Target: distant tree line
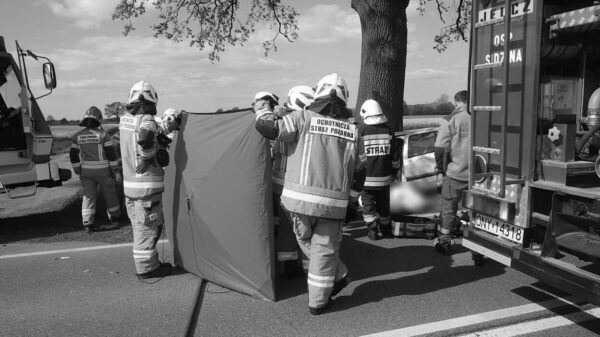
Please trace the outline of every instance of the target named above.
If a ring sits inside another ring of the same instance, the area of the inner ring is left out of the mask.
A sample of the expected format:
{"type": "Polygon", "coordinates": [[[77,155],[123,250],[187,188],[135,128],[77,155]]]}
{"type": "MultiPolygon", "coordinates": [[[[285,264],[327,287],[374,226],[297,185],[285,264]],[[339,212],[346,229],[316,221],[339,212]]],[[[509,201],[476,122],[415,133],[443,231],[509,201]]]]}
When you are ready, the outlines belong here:
{"type": "MultiPolygon", "coordinates": [[[[404,115],[413,116],[436,115],[446,115],[452,112],[455,108],[447,94],[443,94],[433,102],[417,104],[408,104],[404,100],[404,115]]],[[[110,124],[115,124],[119,122],[119,118],[126,110],[125,103],[119,102],[113,102],[104,106],[104,119],[103,123],[110,124]]],[[[81,120],[67,120],[66,118],[56,119],[51,115],[47,115],[46,121],[50,125],[78,125],[81,120]]],[[[236,105],[235,107],[228,109],[220,108],[215,111],[218,113],[240,110],[236,105]]]]}
{"type": "Polygon", "coordinates": [[[422,104],[413,104],[411,105],[404,102],[404,115],[411,115],[415,116],[428,115],[446,115],[452,112],[455,107],[450,100],[448,94],[443,94],[433,102],[422,104]]]}

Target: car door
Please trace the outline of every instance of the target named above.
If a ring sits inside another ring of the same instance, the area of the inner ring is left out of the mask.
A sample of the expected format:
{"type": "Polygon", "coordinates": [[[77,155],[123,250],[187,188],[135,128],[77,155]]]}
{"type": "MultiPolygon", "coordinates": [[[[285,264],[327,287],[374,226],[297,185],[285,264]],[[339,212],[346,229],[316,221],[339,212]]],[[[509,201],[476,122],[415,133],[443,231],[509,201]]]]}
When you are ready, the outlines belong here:
{"type": "Polygon", "coordinates": [[[403,181],[411,182],[428,185],[431,183],[436,183],[441,180],[441,176],[438,172],[436,165],[434,151],[434,147],[438,132],[436,128],[428,128],[426,129],[412,130],[404,135],[403,162],[403,181]]]}

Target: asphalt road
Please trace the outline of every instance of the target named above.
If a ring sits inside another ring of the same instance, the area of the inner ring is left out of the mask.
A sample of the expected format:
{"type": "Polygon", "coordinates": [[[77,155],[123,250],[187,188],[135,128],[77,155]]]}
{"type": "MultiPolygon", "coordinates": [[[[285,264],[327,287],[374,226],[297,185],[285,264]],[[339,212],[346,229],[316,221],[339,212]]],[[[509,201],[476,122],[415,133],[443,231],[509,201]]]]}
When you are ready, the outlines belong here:
{"type": "MultiPolygon", "coordinates": [[[[357,336],[373,334],[377,336],[411,336],[416,335],[439,336],[461,335],[484,336],[596,336],[600,331],[599,309],[560,293],[522,274],[491,261],[480,267],[473,266],[469,252],[460,249],[451,257],[440,256],[432,250],[432,242],[422,239],[388,239],[372,242],[365,238],[366,229],[358,223],[346,229],[341,255],[351,271],[354,281],[338,295],[330,311],[320,316],[311,316],[308,312],[305,279],[278,280],[279,301],[274,303],[260,301],[211,284],[206,289],[196,327],[196,336],[357,336]]],[[[183,271],[152,283],[142,283],[135,278],[130,244],[107,245],[103,242],[73,242],[35,243],[8,242],[0,247],[0,336],[175,336],[183,334],[199,278],[183,271]]],[[[169,251],[160,246],[161,256],[169,251]]]]}

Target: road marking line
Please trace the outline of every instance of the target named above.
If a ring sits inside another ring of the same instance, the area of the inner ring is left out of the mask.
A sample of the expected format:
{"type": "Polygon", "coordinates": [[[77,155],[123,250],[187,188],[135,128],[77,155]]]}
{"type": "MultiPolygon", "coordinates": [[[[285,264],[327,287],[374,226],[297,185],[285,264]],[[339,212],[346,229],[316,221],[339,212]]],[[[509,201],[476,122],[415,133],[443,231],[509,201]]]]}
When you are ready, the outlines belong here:
{"type": "Polygon", "coordinates": [[[472,333],[461,337],[506,337],[519,336],[525,334],[563,327],[574,324],[585,322],[594,319],[600,319],[600,308],[595,308],[585,311],[577,312],[561,316],[557,316],[505,326],[498,328],[472,333]]]}
{"type": "MultiPolygon", "coordinates": [[[[532,303],[514,307],[477,314],[455,318],[408,327],[394,330],[386,331],[364,336],[362,337],[386,337],[401,336],[405,337],[425,335],[427,334],[450,330],[497,320],[538,312],[567,305],[563,300],[557,298],[538,303],[532,303]]],[[[570,301],[578,300],[573,296],[565,298],[570,301]]]]}
{"type": "MultiPolygon", "coordinates": [[[[74,252],[88,251],[105,249],[126,247],[133,246],[133,243],[123,243],[121,244],[115,244],[96,246],[92,246],[76,248],[45,251],[41,251],[25,253],[14,254],[4,255],[0,255],[0,259],[7,259],[23,257],[27,257],[45,255],[58,254],[74,252]]],[[[164,243],[169,241],[166,239],[158,240],[158,243],[164,243]]]]}

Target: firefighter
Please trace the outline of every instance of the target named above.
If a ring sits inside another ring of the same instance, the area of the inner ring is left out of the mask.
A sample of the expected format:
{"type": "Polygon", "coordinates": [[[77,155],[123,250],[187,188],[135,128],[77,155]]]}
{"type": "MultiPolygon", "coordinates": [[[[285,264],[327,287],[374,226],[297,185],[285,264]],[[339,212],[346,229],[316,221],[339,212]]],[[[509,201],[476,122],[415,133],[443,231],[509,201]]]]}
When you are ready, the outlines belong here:
{"type": "Polygon", "coordinates": [[[363,121],[360,130],[360,134],[363,140],[367,160],[366,171],[366,178],[361,195],[361,199],[363,207],[363,217],[367,227],[369,240],[378,240],[380,232],[384,237],[392,237],[390,221],[390,185],[400,166],[398,152],[398,144],[379,103],[374,100],[368,99],[361,105],[360,115],[363,121]]]}
{"type": "Polygon", "coordinates": [[[164,189],[164,172],[163,167],[168,164],[168,153],[158,143],[160,128],[154,119],[158,97],[154,88],[148,82],[140,81],[131,88],[129,102],[126,106],[127,112],[120,118],[120,142],[123,170],[123,183],[127,212],[132,224],[133,232],[133,256],[138,278],[143,279],[166,276],[171,274],[171,264],[159,262],[156,246],[162,232],[164,222],[162,204],[162,193],[164,189]]]}
{"type": "Polygon", "coordinates": [[[111,136],[101,128],[102,118],[102,113],[97,107],[93,106],[86,111],[80,124],[83,128],[72,137],[72,143],[69,156],[75,174],[79,175],[83,188],[82,213],[82,220],[85,231],[90,234],[95,230],[106,230],[117,229],[120,225],[121,209],[115,186],[115,181],[121,174],[117,156],[111,136]],[[96,226],[95,221],[96,197],[98,186],[100,186],[106,204],[109,220],[107,224],[96,226]]]}
{"type": "Polygon", "coordinates": [[[470,128],[471,118],[467,105],[469,95],[467,91],[459,91],[454,96],[456,107],[451,118],[440,127],[435,145],[435,155],[437,164],[443,175],[441,195],[442,199],[441,222],[438,227],[438,237],[434,246],[435,250],[446,257],[451,255],[451,247],[452,233],[459,225],[459,217],[457,216],[458,206],[464,192],[468,187],[470,148],[470,128]]]}
{"type": "MultiPolygon", "coordinates": [[[[287,159],[289,151],[289,144],[284,142],[275,141],[272,148],[273,158],[273,175],[272,179],[275,207],[277,211],[278,219],[278,229],[276,232],[276,244],[277,258],[280,274],[286,277],[292,277],[298,275],[298,262],[299,258],[298,253],[298,245],[292,228],[290,215],[281,205],[280,201],[284,183],[287,159]]],[[[305,86],[296,86],[289,91],[284,108],[279,110],[277,117],[281,118],[294,111],[302,111],[314,101],[314,91],[311,87],[305,86]]],[[[302,267],[307,273],[308,269],[308,258],[302,255],[302,267]]]]}
{"type": "Polygon", "coordinates": [[[281,204],[290,214],[295,235],[302,251],[309,259],[308,274],[309,310],[311,314],[318,315],[326,311],[332,302],[331,298],[341,291],[350,281],[347,268],[339,257],[339,250],[342,237],[342,226],[350,198],[357,198],[364,179],[364,169],[365,157],[362,142],[355,125],[346,121],[349,115],[346,105],[348,94],[347,86],[343,78],[334,73],[324,77],[318,82],[313,103],[307,109],[295,111],[281,118],[276,118],[267,100],[260,100],[253,106],[256,113],[256,128],[265,137],[288,143],[291,148],[286,167],[286,173],[281,198],[281,204]]]}

